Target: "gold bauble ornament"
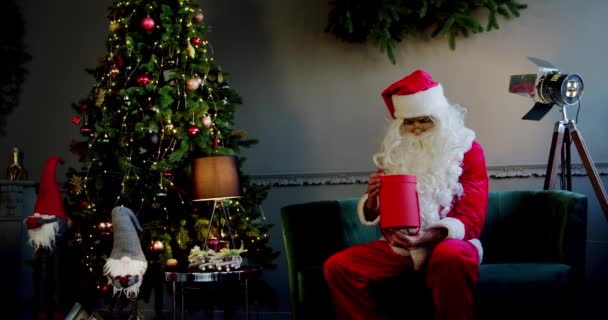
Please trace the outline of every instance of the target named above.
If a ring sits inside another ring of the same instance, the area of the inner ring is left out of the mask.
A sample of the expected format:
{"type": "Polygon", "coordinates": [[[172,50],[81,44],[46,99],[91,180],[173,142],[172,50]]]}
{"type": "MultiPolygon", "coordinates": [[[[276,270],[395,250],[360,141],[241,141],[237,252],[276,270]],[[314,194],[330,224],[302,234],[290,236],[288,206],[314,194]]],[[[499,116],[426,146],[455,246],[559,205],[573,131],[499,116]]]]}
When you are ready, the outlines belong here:
{"type": "Polygon", "coordinates": [[[194,91],[199,88],[199,87],[202,82],[202,81],[199,76],[194,76],[187,81],[186,86],[188,90],[193,91],[194,91]]]}
{"type": "Polygon", "coordinates": [[[176,267],[178,264],[178,260],[173,258],[169,258],[171,259],[167,259],[167,261],[165,263],[166,266],[169,267],[176,267]]]}
{"type": "Polygon", "coordinates": [[[110,33],[111,32],[115,32],[119,30],[120,28],[120,23],[116,22],[117,21],[112,21],[109,26],[110,33]]]}
{"type": "Polygon", "coordinates": [[[174,127],[174,126],[170,121],[166,123],[164,127],[165,132],[169,134],[172,133],[173,133],[174,127]]]}
{"type": "Polygon", "coordinates": [[[201,121],[206,128],[210,128],[212,124],[212,120],[210,116],[206,115],[201,118],[201,121]]]}

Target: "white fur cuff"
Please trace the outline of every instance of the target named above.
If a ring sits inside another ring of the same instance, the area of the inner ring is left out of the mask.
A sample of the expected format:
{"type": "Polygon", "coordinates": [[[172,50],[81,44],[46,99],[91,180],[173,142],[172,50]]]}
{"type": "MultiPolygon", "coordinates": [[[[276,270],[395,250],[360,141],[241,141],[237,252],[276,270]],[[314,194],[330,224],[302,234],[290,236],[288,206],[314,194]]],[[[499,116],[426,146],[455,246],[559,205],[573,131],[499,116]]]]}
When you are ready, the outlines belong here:
{"type": "Polygon", "coordinates": [[[463,240],[465,233],[465,227],[463,223],[459,220],[451,217],[447,217],[442,219],[430,226],[430,228],[443,227],[448,230],[448,234],[446,239],[452,239],[463,240]]]}
{"type": "Polygon", "coordinates": [[[483,259],[483,247],[479,239],[472,239],[468,241],[474,245],[478,252],[479,258],[479,264],[481,264],[483,259]]]}
{"type": "Polygon", "coordinates": [[[358,202],[357,209],[358,216],[361,223],[366,226],[374,226],[378,224],[379,222],[380,216],[376,217],[376,219],[372,221],[368,221],[365,216],[365,212],[364,210],[368,196],[366,192],[359,200],[358,202]]]}

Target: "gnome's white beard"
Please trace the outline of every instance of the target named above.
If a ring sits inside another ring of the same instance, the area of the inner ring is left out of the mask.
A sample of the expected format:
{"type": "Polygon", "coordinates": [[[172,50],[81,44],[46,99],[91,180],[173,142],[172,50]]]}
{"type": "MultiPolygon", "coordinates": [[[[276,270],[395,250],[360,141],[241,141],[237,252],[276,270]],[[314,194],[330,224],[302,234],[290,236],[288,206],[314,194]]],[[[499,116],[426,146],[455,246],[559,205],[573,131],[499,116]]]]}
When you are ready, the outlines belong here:
{"type": "Polygon", "coordinates": [[[139,290],[143,280],[143,276],[147,268],[147,262],[132,259],[124,255],[121,259],[116,259],[108,258],[104,267],[104,274],[111,278],[113,284],[116,276],[139,276],[138,281],[126,288],[119,288],[114,284],[113,294],[124,292],[127,297],[131,299],[135,299],[138,296],[139,290]]]}
{"type": "MultiPolygon", "coordinates": [[[[56,220],[55,222],[42,224],[39,228],[33,229],[28,229],[28,244],[32,245],[37,251],[40,248],[44,248],[49,250],[53,250],[55,246],[56,234],[59,230],[60,227],[58,222],[56,220]]],[[[55,218],[55,216],[38,214],[36,212],[33,216],[42,218],[47,219],[55,218]]]]}
{"type": "Polygon", "coordinates": [[[424,229],[447,215],[455,198],[462,195],[463,189],[458,179],[462,173],[461,163],[465,152],[469,150],[475,134],[463,125],[463,114],[460,109],[455,109],[444,118],[439,118],[434,128],[418,136],[401,130],[402,119],[396,119],[390,124],[379,153],[375,154],[373,158],[377,166],[384,170],[384,174],[402,174],[415,175],[417,179],[417,187],[421,216],[421,227],[424,229]]]}

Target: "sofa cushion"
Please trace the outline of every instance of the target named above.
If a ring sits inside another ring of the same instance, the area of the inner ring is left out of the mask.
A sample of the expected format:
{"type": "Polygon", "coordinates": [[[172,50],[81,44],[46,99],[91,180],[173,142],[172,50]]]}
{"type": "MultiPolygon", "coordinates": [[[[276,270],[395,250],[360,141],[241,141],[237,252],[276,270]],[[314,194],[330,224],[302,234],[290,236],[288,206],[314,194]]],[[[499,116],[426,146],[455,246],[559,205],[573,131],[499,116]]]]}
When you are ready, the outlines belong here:
{"type": "Polygon", "coordinates": [[[552,263],[512,263],[510,264],[481,264],[480,269],[480,276],[478,282],[478,292],[477,299],[478,305],[484,308],[479,312],[483,319],[483,314],[492,314],[494,317],[499,314],[503,315],[505,319],[513,317],[520,319],[530,319],[532,315],[544,317],[550,314],[563,315],[566,310],[559,310],[555,306],[571,306],[573,302],[566,298],[570,290],[568,286],[570,267],[564,264],[552,263]]]}
{"type": "Polygon", "coordinates": [[[376,240],[382,236],[381,232],[378,226],[364,226],[360,221],[357,212],[358,198],[352,198],[350,199],[340,200],[339,205],[341,217],[343,238],[344,238],[344,245],[347,247],[376,240]]]}

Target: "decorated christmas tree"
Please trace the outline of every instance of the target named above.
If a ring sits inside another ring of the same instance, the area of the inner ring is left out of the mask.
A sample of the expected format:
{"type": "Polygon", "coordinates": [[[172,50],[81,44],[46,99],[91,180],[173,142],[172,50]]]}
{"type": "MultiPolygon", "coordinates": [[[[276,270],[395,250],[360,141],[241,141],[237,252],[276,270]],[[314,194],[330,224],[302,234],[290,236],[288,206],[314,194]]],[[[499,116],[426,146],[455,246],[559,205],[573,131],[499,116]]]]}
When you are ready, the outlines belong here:
{"type": "Polygon", "coordinates": [[[126,0],[113,2],[109,9],[109,33],[107,39],[107,52],[99,59],[95,68],[87,70],[95,79],[95,84],[87,95],[72,106],[75,111],[72,122],[78,126],[83,138],[70,144],[71,151],[78,156],[81,167],[68,169],[66,184],[66,209],[74,221],[74,251],[80,252],[80,262],[90,274],[92,286],[105,291],[109,284],[103,277],[103,265],[112,248],[111,210],[117,206],[125,206],[133,211],[142,225],[141,244],[149,261],[157,261],[163,267],[187,269],[190,250],[203,246],[207,238],[221,241],[226,239],[225,227],[230,227],[236,249],[245,248],[240,255],[250,263],[273,268],[273,261],[278,254],[268,246],[268,232],[272,225],[266,222],[261,205],[270,187],[252,184],[241,168],[245,158],[239,155],[240,148],[253,146],[258,141],[246,138],[246,132],[234,128],[234,112],[242,100],[229,84],[228,75],[215,63],[212,48],[205,37],[210,28],[206,25],[203,11],[190,0],[126,0]],[[222,202],[230,217],[216,214],[214,220],[210,221],[212,211],[217,202],[192,202],[192,163],[196,158],[233,154],[239,161],[239,174],[243,192],[242,197],[222,202]]]}

